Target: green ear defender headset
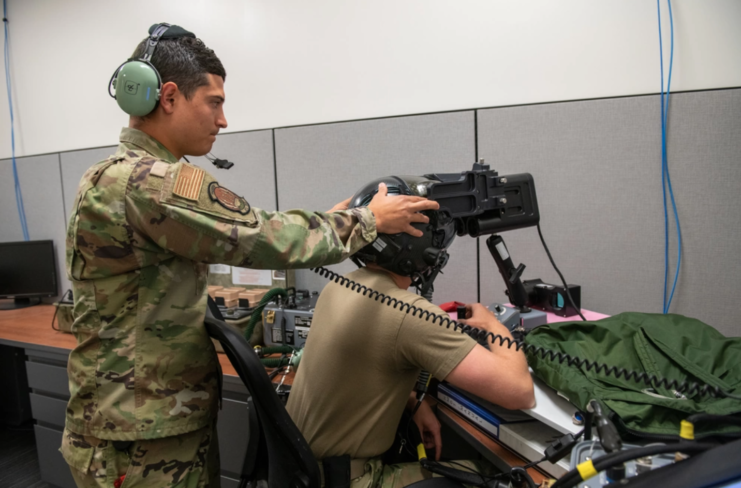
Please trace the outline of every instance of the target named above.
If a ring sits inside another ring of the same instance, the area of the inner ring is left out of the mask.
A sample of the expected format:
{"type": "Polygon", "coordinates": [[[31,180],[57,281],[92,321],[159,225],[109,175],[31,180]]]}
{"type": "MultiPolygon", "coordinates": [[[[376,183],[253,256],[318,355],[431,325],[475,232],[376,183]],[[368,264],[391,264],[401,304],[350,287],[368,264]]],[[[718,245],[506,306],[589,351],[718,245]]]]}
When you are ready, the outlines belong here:
{"type": "Polygon", "coordinates": [[[149,31],[150,36],[147,40],[144,52],[137,58],[131,58],[118,67],[111,78],[108,89],[110,96],[116,99],[118,104],[123,111],[132,116],[143,116],[152,112],[156,106],[159,99],[162,82],[160,75],[151,62],[152,57],[159,41],[168,30],[173,31],[164,38],[195,37],[195,35],[177,26],[172,26],[166,23],[161,23],[152,26],[149,31]],[[115,89],[115,94],[111,93],[111,88],[115,89]]]}

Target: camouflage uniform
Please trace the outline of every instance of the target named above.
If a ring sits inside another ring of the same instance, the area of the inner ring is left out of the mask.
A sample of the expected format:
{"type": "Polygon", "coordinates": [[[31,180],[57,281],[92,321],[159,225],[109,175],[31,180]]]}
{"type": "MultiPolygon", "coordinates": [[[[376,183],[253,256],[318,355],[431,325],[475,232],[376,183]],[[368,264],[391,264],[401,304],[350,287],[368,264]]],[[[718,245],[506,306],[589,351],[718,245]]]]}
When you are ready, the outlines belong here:
{"type": "MultiPolygon", "coordinates": [[[[101,440],[133,441],[178,436],[213,425],[219,400],[220,376],[217,357],[203,324],[206,306],[208,262],[263,269],[310,267],[339,262],[376,238],[375,219],[367,208],[327,214],[302,211],[268,212],[251,207],[247,201],[219,185],[208,173],[188,163],[178,162],[162,144],[138,130],[123,128],[117,154],[89,168],[80,183],[67,233],[67,269],[74,291],[74,332],[79,343],[69,357],[68,370],[71,397],[67,408],[66,431],[101,440]]],[[[93,455],[90,448],[76,453],[74,443],[65,443],[62,450],[67,461],[82,472],[88,469],[93,455]]]]}
{"type": "Polygon", "coordinates": [[[80,488],[110,488],[114,482],[124,476],[125,483],[118,488],[155,487],[185,487],[189,488],[204,487],[217,488],[220,483],[218,444],[215,428],[210,426],[185,434],[158,439],[135,441],[122,449],[116,449],[112,441],[76,434],[67,430],[64,434],[62,448],[63,452],[74,453],[77,458],[90,459],[87,472],[71,469],[73,477],[80,488]]]}

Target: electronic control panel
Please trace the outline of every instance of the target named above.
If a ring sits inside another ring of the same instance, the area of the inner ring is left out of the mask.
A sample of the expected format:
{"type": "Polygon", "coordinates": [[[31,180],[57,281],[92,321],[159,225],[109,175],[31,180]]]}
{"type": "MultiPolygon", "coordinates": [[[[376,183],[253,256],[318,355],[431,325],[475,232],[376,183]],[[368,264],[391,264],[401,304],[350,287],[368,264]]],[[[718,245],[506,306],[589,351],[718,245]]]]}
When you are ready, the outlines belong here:
{"type": "Polygon", "coordinates": [[[310,293],[306,290],[297,290],[296,295],[283,300],[272,302],[265,306],[263,313],[264,341],[267,346],[288,345],[297,348],[303,348],[306,342],[314,315],[314,310],[319,295],[316,291],[310,293]]]}
{"type": "MultiPolygon", "coordinates": [[[[619,483],[620,481],[666,465],[674,463],[674,454],[661,454],[628,461],[616,469],[603,471],[589,479],[579,482],[577,486],[581,488],[599,488],[614,483],[619,483]]],[[[592,440],[583,441],[576,445],[571,454],[570,469],[575,469],[577,465],[591,459],[596,459],[604,455],[605,452],[597,438],[592,440]]],[[[623,445],[623,450],[639,446],[623,445]]]]}

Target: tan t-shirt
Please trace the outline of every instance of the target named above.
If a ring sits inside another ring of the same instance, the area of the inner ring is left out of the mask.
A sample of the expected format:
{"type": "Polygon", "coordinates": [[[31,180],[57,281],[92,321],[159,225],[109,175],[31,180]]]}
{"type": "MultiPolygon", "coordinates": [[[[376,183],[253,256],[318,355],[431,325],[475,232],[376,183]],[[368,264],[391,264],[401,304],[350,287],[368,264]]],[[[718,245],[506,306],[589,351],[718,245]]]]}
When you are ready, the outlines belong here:
{"type": "MultiPolygon", "coordinates": [[[[347,454],[354,458],[365,458],[380,455],[392,445],[397,426],[420,370],[424,369],[439,379],[444,379],[475,346],[476,342],[468,336],[406,313],[332,282],[324,290],[319,298],[307,343],[286,408],[318,459],[347,454]]],[[[346,276],[376,291],[438,314],[445,314],[441,309],[412,292],[398,288],[388,274],[362,268],[346,276]]]]}

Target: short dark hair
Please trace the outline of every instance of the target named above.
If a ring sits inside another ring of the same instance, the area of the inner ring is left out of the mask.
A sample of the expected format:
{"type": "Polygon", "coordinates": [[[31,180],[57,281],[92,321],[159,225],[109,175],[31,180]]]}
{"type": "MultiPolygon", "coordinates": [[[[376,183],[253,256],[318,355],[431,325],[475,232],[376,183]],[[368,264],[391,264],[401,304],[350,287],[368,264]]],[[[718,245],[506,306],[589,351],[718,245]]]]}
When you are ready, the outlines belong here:
{"type": "MultiPolygon", "coordinates": [[[[226,73],[221,62],[214,52],[205,45],[200,39],[191,37],[182,37],[175,39],[167,39],[159,41],[152,57],[151,62],[160,74],[163,83],[174,82],[187,99],[191,97],[198,87],[208,85],[207,74],[213,74],[222,77],[225,81],[226,73]]],[[[139,58],[145,50],[146,41],[150,38],[145,38],[137,47],[132,56],[133,59],[139,58]]]]}

